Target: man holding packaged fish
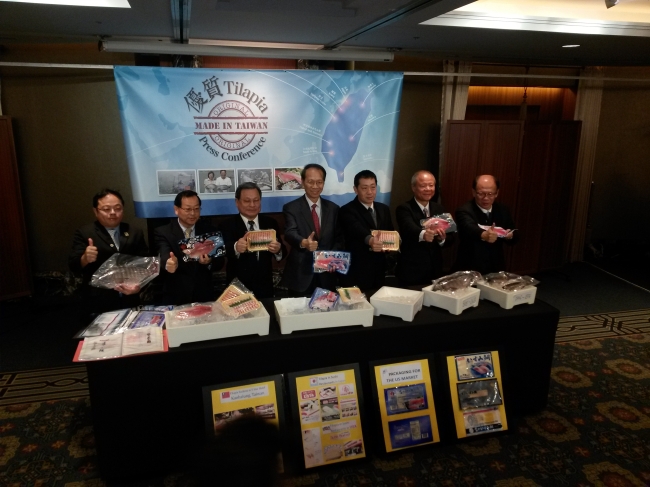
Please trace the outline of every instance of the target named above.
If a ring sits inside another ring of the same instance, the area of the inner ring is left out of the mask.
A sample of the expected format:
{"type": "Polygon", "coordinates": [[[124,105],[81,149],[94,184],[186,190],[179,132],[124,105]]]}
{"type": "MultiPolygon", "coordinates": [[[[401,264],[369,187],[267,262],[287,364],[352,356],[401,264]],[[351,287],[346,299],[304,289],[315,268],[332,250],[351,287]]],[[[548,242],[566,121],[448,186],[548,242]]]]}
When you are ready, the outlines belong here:
{"type": "Polygon", "coordinates": [[[273,298],[273,261],[280,261],[287,254],[281,243],[279,226],[276,220],[260,213],[261,209],[262,193],[261,189],[254,182],[245,182],[238,186],[235,193],[235,202],[240,214],[227,218],[220,226],[225,240],[227,260],[226,270],[228,283],[237,277],[247,288],[251,290],[257,299],[273,298]],[[257,243],[262,250],[251,249],[253,242],[251,235],[256,235],[264,237],[262,230],[275,235],[275,239],[257,243]]]}
{"type": "Polygon", "coordinates": [[[499,193],[500,182],[492,175],[480,175],[473,180],[472,187],[473,199],[457,209],[455,215],[460,241],[455,269],[462,270],[473,270],[486,274],[505,270],[504,245],[511,245],[516,242],[515,225],[507,208],[495,201],[499,193]]]}
{"type": "Polygon", "coordinates": [[[134,306],[139,303],[137,295],[140,290],[139,286],[129,287],[122,285],[116,286],[114,290],[100,289],[89,286],[90,280],[99,267],[114,254],[119,253],[138,256],[148,256],[149,252],[143,233],[140,229],[133,228],[122,221],[124,209],[124,199],[118,191],[110,189],[103,189],[93,197],[93,209],[96,221],[77,230],[74,236],[72,248],[68,261],[70,271],[82,273],[83,279],[83,287],[84,303],[89,312],[96,313],[134,306]]]}
{"type": "Polygon", "coordinates": [[[355,175],[353,188],[357,196],[350,202],[341,207],[339,217],[345,237],[347,250],[351,252],[351,262],[350,269],[347,275],[340,277],[345,286],[357,286],[364,291],[380,289],[384,284],[386,269],[386,255],[384,242],[372,235],[373,230],[394,231],[389,206],[375,201],[377,193],[377,177],[371,170],[364,170],[355,175]]]}
{"type": "Polygon", "coordinates": [[[154,230],[156,249],[161,258],[161,267],[164,271],[164,284],[163,291],[165,304],[185,304],[193,302],[213,301],[216,297],[212,282],[212,272],[222,269],[224,258],[220,256],[224,247],[218,248],[210,238],[203,239],[202,236],[213,235],[221,239],[220,235],[212,225],[200,220],[201,200],[195,191],[186,190],[177,194],[174,201],[174,211],[177,217],[165,225],[154,230]],[[182,242],[197,240],[191,250],[181,248],[182,242]]]}
{"type": "Polygon", "coordinates": [[[442,247],[453,244],[454,235],[446,233],[444,228],[437,226],[422,227],[422,220],[428,218],[444,214],[445,210],[442,205],[431,200],[435,194],[436,179],[430,171],[422,170],[416,172],[411,179],[411,187],[415,197],[396,208],[396,219],[400,235],[402,239],[401,254],[396,267],[396,275],[401,286],[407,286],[425,284],[430,284],[432,280],[441,276],[443,267],[442,260],[442,247]]]}
{"type": "Polygon", "coordinates": [[[344,238],[338,222],[339,206],[332,202],[324,199],[320,196],[324,188],[326,173],[325,169],[319,164],[307,164],[303,169],[301,174],[305,195],[284,205],[283,210],[286,224],[285,237],[291,248],[284,271],[281,284],[286,287],[295,295],[310,295],[316,287],[332,290],[336,288],[336,274],[328,272],[316,275],[313,270],[313,251],[318,250],[344,250],[344,238]]]}

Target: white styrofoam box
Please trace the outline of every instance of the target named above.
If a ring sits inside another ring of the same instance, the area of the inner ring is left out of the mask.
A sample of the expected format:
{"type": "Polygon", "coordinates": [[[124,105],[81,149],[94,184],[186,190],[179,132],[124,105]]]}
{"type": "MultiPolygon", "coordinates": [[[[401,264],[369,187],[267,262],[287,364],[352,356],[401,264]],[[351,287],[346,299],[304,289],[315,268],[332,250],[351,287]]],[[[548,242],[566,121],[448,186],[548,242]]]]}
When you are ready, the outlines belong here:
{"type": "Polygon", "coordinates": [[[375,309],[375,316],[382,315],[394,316],[401,318],[405,321],[412,321],[417,313],[422,309],[424,292],[384,286],[371,296],[370,302],[375,309]],[[398,302],[400,298],[409,300],[409,302],[398,302]]]}
{"type": "MultiPolygon", "coordinates": [[[[269,334],[270,320],[270,316],[262,305],[256,312],[255,316],[249,317],[241,317],[235,320],[220,321],[216,322],[196,324],[185,326],[177,326],[167,327],[167,332],[169,347],[175,347],[185,343],[240,336],[257,334],[261,336],[269,334]]],[[[166,323],[168,323],[168,316],[174,311],[166,311],[166,323]]]]}
{"type": "Polygon", "coordinates": [[[501,290],[485,284],[477,283],[476,286],[481,291],[480,298],[495,302],[505,309],[511,309],[516,305],[525,303],[532,304],[534,303],[537,289],[535,286],[530,286],[520,290],[510,291],[501,290]]]}
{"type": "Polygon", "coordinates": [[[291,309],[308,309],[310,298],[287,298],[274,301],[275,315],[280,327],[282,334],[288,334],[297,330],[302,330],[328,328],[344,326],[361,325],[365,327],[372,326],[374,308],[365,300],[354,305],[354,309],[346,309],[340,306],[338,310],[326,311],[318,311],[295,314],[290,312],[291,309]]]}
{"type": "Polygon", "coordinates": [[[479,303],[480,290],[472,287],[465,288],[451,293],[446,292],[432,291],[433,284],[423,288],[424,296],[423,306],[433,306],[445,309],[452,314],[457,315],[461,314],[466,309],[472,307],[477,307],[479,303]]]}

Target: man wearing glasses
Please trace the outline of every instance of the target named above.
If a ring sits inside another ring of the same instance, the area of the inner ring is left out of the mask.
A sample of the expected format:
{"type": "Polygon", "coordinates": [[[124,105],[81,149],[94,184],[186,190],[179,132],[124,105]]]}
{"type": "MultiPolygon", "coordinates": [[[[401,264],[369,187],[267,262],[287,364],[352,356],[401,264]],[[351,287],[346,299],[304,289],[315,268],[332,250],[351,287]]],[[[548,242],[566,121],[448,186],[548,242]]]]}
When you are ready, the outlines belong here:
{"type": "Polygon", "coordinates": [[[148,256],[149,252],[143,233],[140,229],[130,227],[128,223],[123,223],[124,199],[118,191],[110,189],[104,189],[93,196],[93,209],[96,221],[77,230],[74,235],[72,248],[68,261],[70,270],[82,274],[83,278],[83,287],[84,303],[89,312],[96,313],[134,306],[138,304],[139,287],[116,286],[114,290],[102,289],[88,286],[92,276],[103,263],[116,253],[140,256],[148,256]]]}
{"type": "Polygon", "coordinates": [[[455,216],[460,240],[455,268],[459,270],[474,270],[484,274],[506,270],[503,249],[504,244],[514,244],[516,240],[514,223],[507,208],[496,201],[499,190],[499,182],[493,175],[482,175],[475,178],[472,185],[473,199],[456,210],[455,216]],[[498,236],[497,227],[510,231],[504,236],[498,236]]]}
{"type": "Polygon", "coordinates": [[[197,260],[184,261],[180,242],[185,239],[216,231],[214,227],[208,223],[200,220],[201,201],[196,192],[189,190],[185,190],[177,194],[174,201],[174,211],[178,218],[171,220],[169,224],[156,228],[154,234],[156,250],[161,258],[161,273],[164,277],[164,285],[163,289],[165,304],[173,304],[177,305],[195,302],[213,301],[216,297],[212,282],[212,272],[220,270],[224,262],[224,257],[213,258],[207,255],[200,255],[197,260]]]}

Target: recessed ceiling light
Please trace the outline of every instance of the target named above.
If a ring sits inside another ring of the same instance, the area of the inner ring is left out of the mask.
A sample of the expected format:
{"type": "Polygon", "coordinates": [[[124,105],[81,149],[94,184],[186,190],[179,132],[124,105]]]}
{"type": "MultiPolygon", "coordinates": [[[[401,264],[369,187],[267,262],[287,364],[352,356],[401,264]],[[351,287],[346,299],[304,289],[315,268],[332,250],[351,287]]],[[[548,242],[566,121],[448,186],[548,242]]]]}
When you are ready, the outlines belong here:
{"type": "Polygon", "coordinates": [[[566,44],[568,45],[564,45],[561,47],[566,48],[577,48],[581,46],[577,44],[566,44]]]}
{"type": "Polygon", "coordinates": [[[130,5],[127,0],[0,0],[1,1],[38,4],[63,5],[82,7],[103,7],[126,8],[130,8],[130,5]]]}

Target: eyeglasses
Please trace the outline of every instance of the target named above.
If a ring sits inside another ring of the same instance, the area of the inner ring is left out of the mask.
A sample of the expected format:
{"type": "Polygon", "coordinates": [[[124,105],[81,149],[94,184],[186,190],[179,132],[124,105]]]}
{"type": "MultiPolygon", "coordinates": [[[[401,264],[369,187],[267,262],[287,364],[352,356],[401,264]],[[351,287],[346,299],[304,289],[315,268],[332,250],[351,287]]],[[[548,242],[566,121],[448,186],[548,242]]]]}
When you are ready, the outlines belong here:
{"type": "Polygon", "coordinates": [[[496,197],[497,193],[489,192],[476,192],[476,195],[480,198],[489,198],[496,197]]]}
{"type": "Polygon", "coordinates": [[[322,180],[308,180],[304,182],[310,186],[314,186],[319,187],[324,186],[324,181],[322,180]]]}
{"type": "Polygon", "coordinates": [[[201,208],[200,207],[190,208],[184,208],[182,207],[180,208],[183,212],[188,213],[200,213],[201,208]]]}
{"type": "Polygon", "coordinates": [[[120,213],[123,211],[123,207],[118,205],[119,206],[109,207],[105,207],[97,208],[97,210],[103,213],[109,214],[113,211],[116,213],[120,213]]]}

